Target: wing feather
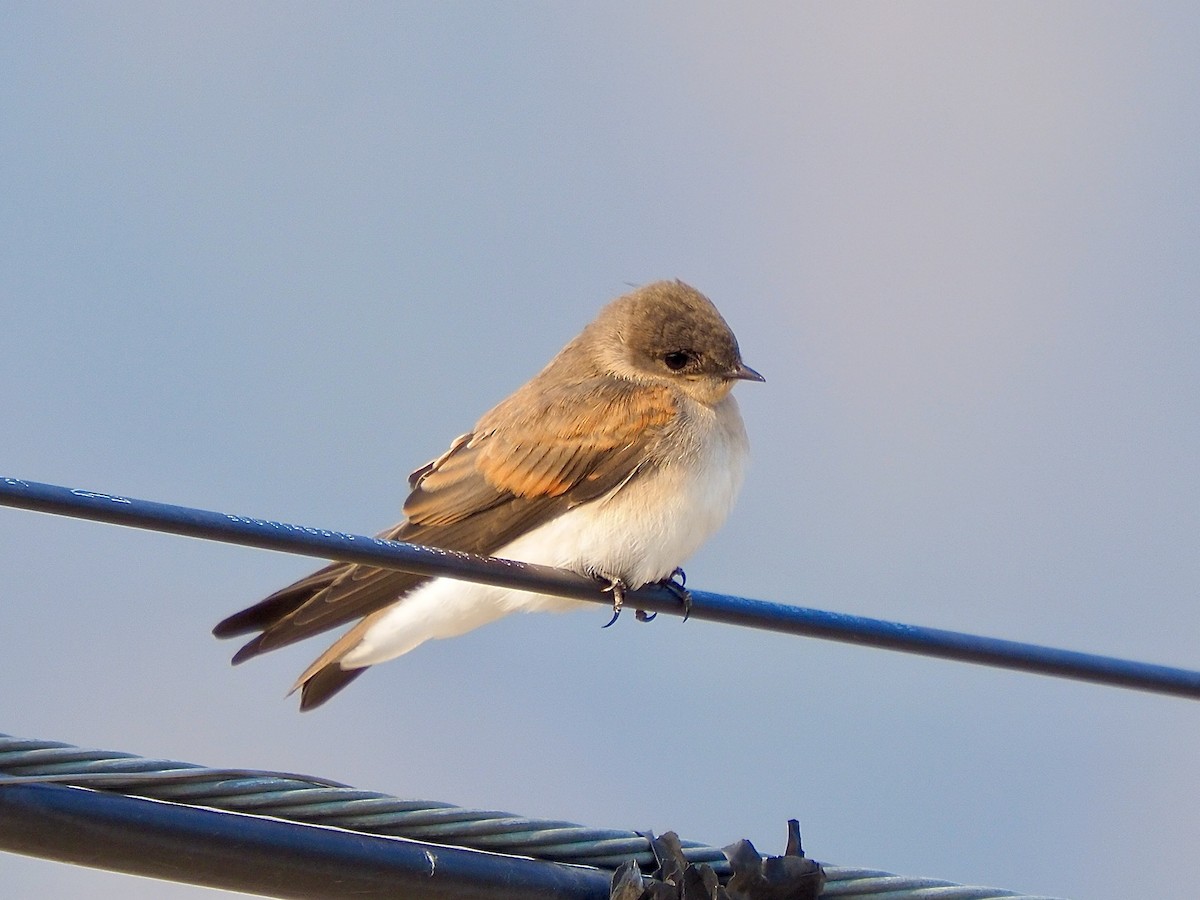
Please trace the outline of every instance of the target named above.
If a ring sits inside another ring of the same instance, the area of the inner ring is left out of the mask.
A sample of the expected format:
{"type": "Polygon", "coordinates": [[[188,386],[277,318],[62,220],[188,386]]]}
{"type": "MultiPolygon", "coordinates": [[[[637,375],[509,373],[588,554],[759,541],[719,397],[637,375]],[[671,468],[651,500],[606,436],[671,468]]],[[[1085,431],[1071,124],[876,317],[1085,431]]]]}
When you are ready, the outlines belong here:
{"type": "MultiPolygon", "coordinates": [[[[413,472],[409,479],[411,492],[404,505],[405,520],[379,537],[465,552],[491,554],[520,535],[579,504],[593,501],[619,488],[655,464],[657,439],[675,418],[677,406],[669,389],[596,378],[547,388],[536,379],[483,417],[474,431],[457,438],[444,454],[413,472]]],[[[428,579],[424,576],[356,564],[334,563],[221,622],[213,631],[219,638],[261,631],[235,655],[235,663],[382,610],[428,579]]],[[[324,666],[337,662],[326,654],[320,658],[324,666]]]]}

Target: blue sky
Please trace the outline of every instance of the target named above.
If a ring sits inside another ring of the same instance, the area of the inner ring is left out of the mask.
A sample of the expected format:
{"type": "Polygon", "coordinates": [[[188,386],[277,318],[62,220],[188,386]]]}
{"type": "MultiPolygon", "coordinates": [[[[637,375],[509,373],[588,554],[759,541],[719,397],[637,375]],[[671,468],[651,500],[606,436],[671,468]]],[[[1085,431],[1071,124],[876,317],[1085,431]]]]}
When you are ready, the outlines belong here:
{"type": "MultiPolygon", "coordinates": [[[[688,564],[689,584],[706,589],[1190,667],[1200,666],[1200,400],[1200,55],[1200,12],[1190,3],[641,5],[139,4],[8,7],[0,52],[0,474],[350,531],[375,532],[398,519],[407,475],[530,375],[626,284],[679,276],[713,297],[767,383],[738,388],[755,455],[730,523],[688,564]]],[[[1187,897],[1200,820],[1195,760],[1200,710],[1185,701],[700,623],[602,626],[604,611],[511,619],[376,669],[328,707],[301,717],[282,693],[320,647],[306,644],[232,670],[213,623],[314,567],[303,559],[0,509],[5,586],[0,732],[221,765],[304,771],[377,790],[604,826],[659,829],[720,845],[746,836],[767,852],[782,850],[784,819],[800,817],[810,854],[831,861],[1077,898],[1187,897]]],[[[0,855],[0,883],[8,895],[198,898],[210,892],[0,855]]]]}

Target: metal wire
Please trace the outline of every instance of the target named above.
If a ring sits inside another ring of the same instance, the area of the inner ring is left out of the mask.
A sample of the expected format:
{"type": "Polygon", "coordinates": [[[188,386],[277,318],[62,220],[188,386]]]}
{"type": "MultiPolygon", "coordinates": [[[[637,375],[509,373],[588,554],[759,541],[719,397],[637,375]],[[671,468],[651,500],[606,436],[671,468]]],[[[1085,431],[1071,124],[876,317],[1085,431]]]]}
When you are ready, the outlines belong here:
{"type": "MultiPolygon", "coordinates": [[[[236,813],[247,813],[311,825],[333,826],[347,830],[612,870],[632,857],[645,870],[653,870],[656,864],[647,837],[634,831],[592,828],[562,821],[527,818],[504,812],[467,809],[436,801],[406,800],[307,776],[254,770],[209,768],[178,761],[144,758],[128,753],[80,748],[64,743],[19,738],[0,734],[0,792],[8,785],[61,784],[236,813]]],[[[869,869],[826,865],[825,897],[869,897],[879,900],[997,900],[1003,898],[1050,900],[992,888],[967,886],[939,880],[907,877],[869,869]]],[[[720,849],[692,841],[682,841],[686,858],[693,863],[707,862],[722,876],[730,873],[728,862],[720,849]]]]}
{"type": "MultiPolygon", "coordinates": [[[[633,832],[585,827],[568,822],[531,819],[500,811],[472,810],[437,801],[407,800],[292,774],[208,768],[169,760],[140,758],[132,754],[82,749],[66,744],[0,736],[0,772],[7,776],[0,784],[42,782],[57,783],[284,819],[537,858],[611,868],[632,857],[649,868],[655,863],[647,839],[633,832]]],[[[690,861],[726,866],[721,850],[691,843],[685,851],[690,861]]]]}
{"type": "MultiPolygon", "coordinates": [[[[420,546],[324,529],[145,501],[116,495],[0,477],[0,504],[19,508],[292,553],[360,563],[426,575],[440,575],[606,604],[611,604],[611,595],[602,592],[595,581],[565,570],[420,546]]],[[[1200,699],[1200,672],[942,630],[693,590],[690,617],[876,647],[1196,699],[1200,699]]],[[[675,593],[653,584],[627,593],[626,605],[650,611],[681,614],[681,606],[675,593]]]]}

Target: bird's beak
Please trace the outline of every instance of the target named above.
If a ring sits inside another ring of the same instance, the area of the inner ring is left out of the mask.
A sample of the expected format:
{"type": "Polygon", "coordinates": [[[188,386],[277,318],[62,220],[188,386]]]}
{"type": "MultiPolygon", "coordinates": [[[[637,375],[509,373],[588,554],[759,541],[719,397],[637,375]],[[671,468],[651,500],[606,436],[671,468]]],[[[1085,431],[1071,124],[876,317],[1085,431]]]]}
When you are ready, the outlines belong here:
{"type": "Polygon", "coordinates": [[[759,382],[765,382],[766,380],[760,373],[740,362],[736,369],[731,372],[731,377],[735,379],[759,382]]]}

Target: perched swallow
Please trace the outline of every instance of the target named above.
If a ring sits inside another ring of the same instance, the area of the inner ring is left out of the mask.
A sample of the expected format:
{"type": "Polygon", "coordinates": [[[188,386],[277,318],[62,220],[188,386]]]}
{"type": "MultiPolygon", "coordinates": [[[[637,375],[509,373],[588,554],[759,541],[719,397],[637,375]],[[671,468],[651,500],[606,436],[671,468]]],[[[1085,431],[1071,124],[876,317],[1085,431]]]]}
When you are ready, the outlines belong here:
{"type": "MultiPolygon", "coordinates": [[[[711,302],[687,284],[663,281],[644,286],[609,303],[539,374],[482,417],[472,431],[456,439],[442,456],[411,473],[403,521],[379,537],[559,567],[597,578],[613,589],[617,611],[623,590],[670,579],[681,564],[725,521],[740,487],[749,446],[738,407],[730,392],[736,380],[765,380],[743,363],[735,336],[711,302]]],[[[371,666],[404,654],[429,639],[454,637],[515,611],[566,610],[584,602],[439,577],[431,578],[361,564],[334,563],[219,623],[213,633],[220,638],[259,632],[233,656],[234,664],[359,619],[298,678],[302,711],[319,705],[371,666]]]]}

